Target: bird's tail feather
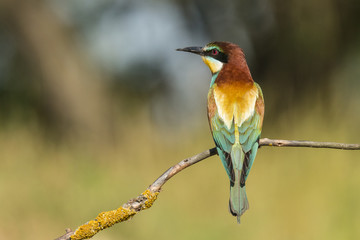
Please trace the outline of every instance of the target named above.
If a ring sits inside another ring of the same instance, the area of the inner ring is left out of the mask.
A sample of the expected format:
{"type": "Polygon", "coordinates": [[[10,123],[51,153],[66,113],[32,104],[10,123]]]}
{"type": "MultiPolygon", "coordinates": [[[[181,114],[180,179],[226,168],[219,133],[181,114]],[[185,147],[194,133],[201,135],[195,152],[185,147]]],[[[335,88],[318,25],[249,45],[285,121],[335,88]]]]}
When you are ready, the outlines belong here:
{"type": "Polygon", "coordinates": [[[231,186],[230,187],[230,191],[229,208],[230,212],[232,215],[237,217],[237,222],[240,223],[240,217],[249,207],[249,205],[246,194],[246,190],[245,186],[241,187],[240,188],[240,184],[235,184],[231,186]]]}
{"type": "Polygon", "coordinates": [[[245,156],[243,151],[239,143],[237,143],[232,146],[231,155],[232,162],[234,169],[234,177],[230,185],[230,192],[229,209],[232,215],[237,216],[237,222],[240,223],[240,217],[249,207],[248,201],[247,199],[245,186],[240,187],[240,182],[242,171],[243,164],[245,156]]]}

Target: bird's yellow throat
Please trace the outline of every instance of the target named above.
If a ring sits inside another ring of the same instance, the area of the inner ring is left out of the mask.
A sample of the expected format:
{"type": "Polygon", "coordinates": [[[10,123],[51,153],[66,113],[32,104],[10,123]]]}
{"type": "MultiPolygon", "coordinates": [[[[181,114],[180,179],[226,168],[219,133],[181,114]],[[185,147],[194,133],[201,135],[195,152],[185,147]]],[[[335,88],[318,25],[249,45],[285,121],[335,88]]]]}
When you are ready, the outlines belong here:
{"type": "Polygon", "coordinates": [[[202,56],[202,59],[204,62],[210,69],[213,74],[220,71],[222,69],[223,65],[223,63],[222,62],[210,57],[204,56],[202,56]]]}

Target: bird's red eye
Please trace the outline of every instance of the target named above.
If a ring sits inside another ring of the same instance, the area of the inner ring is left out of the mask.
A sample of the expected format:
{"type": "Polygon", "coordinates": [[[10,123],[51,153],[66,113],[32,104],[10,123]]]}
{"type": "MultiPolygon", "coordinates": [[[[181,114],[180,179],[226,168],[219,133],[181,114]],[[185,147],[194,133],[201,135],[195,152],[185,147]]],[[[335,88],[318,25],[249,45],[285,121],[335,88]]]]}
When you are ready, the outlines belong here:
{"type": "Polygon", "coordinates": [[[219,51],[216,49],[212,49],[211,53],[213,54],[211,55],[218,55],[219,51]]]}

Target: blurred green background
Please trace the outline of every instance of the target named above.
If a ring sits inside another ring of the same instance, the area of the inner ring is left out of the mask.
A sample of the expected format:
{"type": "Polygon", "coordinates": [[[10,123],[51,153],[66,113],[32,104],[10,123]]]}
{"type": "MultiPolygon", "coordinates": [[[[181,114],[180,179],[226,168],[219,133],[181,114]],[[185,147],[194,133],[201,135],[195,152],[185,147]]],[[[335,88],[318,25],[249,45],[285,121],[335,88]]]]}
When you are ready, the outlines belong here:
{"type": "MultiPolygon", "coordinates": [[[[171,165],[213,146],[206,117],[206,99],[211,73],[198,57],[176,52],[176,47],[201,46],[211,41],[222,40],[235,42],[244,49],[254,79],[262,86],[267,106],[262,136],[269,138],[360,143],[360,27],[360,4],[358,0],[289,0],[230,0],[220,1],[106,0],[100,1],[78,0],[1,0],[0,8],[0,239],[53,239],[63,234],[66,227],[74,228],[97,216],[99,212],[115,209],[140,193],[171,165]]],[[[241,226],[228,212],[229,182],[217,155],[182,172],[167,183],[153,207],[125,223],[117,225],[96,235],[94,239],[313,239],[360,239],[360,152],[324,149],[289,148],[285,149],[264,147],[260,150],[247,183],[250,210],[243,216],[241,226]]]]}

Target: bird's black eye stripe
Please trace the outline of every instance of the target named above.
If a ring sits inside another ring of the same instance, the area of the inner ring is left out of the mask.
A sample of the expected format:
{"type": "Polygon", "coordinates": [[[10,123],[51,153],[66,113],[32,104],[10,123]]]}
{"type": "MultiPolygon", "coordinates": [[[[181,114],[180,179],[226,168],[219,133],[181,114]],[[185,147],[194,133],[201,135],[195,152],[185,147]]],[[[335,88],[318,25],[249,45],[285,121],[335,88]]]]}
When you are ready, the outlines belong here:
{"type": "Polygon", "coordinates": [[[215,53],[213,50],[215,49],[211,49],[204,52],[205,57],[206,56],[208,56],[220,61],[224,63],[227,63],[228,61],[228,56],[224,53],[216,49],[216,53],[217,54],[213,54],[215,53]]]}

